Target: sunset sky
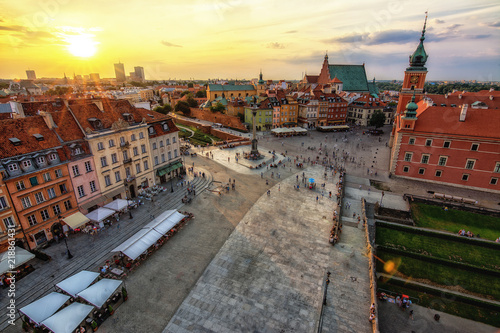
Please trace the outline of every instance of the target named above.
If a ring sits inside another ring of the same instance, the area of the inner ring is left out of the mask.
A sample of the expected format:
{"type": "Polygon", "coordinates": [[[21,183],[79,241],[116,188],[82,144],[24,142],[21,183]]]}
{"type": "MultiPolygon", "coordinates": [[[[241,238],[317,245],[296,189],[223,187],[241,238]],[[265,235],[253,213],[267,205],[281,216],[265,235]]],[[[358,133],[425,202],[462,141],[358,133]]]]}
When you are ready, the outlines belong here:
{"type": "Polygon", "coordinates": [[[0,78],[26,78],[25,69],[35,69],[37,77],[60,77],[64,75],[99,73],[101,78],[115,77],[113,65],[119,61],[125,64],[127,75],[136,66],[144,66],[147,79],[199,79],[218,78],[249,79],[257,77],[261,68],[265,79],[300,79],[304,73],[318,74],[326,50],[332,64],[365,64],[368,78],[387,79],[402,79],[404,70],[408,64],[408,57],[416,48],[427,9],[429,14],[425,44],[428,57],[429,80],[500,80],[500,1],[445,0],[397,1],[362,0],[347,1],[303,0],[251,0],[184,0],[180,1],[160,0],[133,1],[129,0],[26,0],[12,1],[0,0],[2,10],[0,14],[0,78]]]}

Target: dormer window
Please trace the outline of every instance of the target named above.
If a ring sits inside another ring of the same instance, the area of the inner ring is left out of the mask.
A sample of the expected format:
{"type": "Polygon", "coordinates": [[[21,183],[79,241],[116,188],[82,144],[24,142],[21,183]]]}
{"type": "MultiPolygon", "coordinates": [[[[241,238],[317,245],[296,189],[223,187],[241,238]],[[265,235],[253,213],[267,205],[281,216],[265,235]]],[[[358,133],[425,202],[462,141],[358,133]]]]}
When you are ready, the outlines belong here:
{"type": "Polygon", "coordinates": [[[74,155],[79,155],[83,153],[83,150],[79,147],[78,147],[74,149],[74,155]]]}
{"type": "Polygon", "coordinates": [[[17,139],[19,138],[13,137],[11,138],[9,138],[9,140],[14,146],[18,146],[21,145],[21,140],[17,139]]]}
{"type": "Polygon", "coordinates": [[[51,161],[53,161],[57,159],[57,155],[55,153],[51,153],[50,155],[49,153],[48,159],[51,161]]]}
{"type": "Polygon", "coordinates": [[[155,130],[154,127],[149,127],[148,130],[150,135],[155,134],[155,130]]]}
{"type": "Polygon", "coordinates": [[[34,137],[39,141],[43,141],[44,139],[43,135],[39,134],[33,134],[34,137]]]}
{"type": "Polygon", "coordinates": [[[123,113],[122,115],[125,121],[130,122],[128,123],[133,123],[134,121],[134,120],[133,116],[129,113],[123,113]]]}
{"type": "Polygon", "coordinates": [[[23,162],[23,166],[24,168],[28,168],[32,166],[31,160],[26,160],[24,161],[23,162]]]}
{"type": "Polygon", "coordinates": [[[101,130],[103,127],[101,120],[100,120],[96,118],[89,118],[88,121],[92,127],[94,127],[95,130],[101,130]]]}
{"type": "Polygon", "coordinates": [[[44,164],[45,162],[45,158],[42,156],[38,157],[36,159],[37,164],[44,164]]]}
{"type": "Polygon", "coordinates": [[[11,163],[13,164],[9,164],[8,167],[9,171],[17,171],[19,168],[17,164],[15,163],[11,163]]]}
{"type": "Polygon", "coordinates": [[[164,131],[169,131],[169,128],[167,123],[163,123],[162,126],[164,131]]]}

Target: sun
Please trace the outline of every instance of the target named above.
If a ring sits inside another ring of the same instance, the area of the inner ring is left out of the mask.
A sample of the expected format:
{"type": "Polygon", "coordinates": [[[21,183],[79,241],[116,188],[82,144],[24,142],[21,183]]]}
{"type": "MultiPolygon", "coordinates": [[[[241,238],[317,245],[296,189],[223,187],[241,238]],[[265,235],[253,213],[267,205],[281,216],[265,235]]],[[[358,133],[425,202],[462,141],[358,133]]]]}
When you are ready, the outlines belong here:
{"type": "Polygon", "coordinates": [[[77,57],[85,58],[92,57],[97,51],[97,46],[96,48],[97,42],[93,41],[93,36],[88,34],[81,34],[77,35],[66,36],[66,40],[68,44],[67,47],[68,51],[73,55],[77,57]]]}

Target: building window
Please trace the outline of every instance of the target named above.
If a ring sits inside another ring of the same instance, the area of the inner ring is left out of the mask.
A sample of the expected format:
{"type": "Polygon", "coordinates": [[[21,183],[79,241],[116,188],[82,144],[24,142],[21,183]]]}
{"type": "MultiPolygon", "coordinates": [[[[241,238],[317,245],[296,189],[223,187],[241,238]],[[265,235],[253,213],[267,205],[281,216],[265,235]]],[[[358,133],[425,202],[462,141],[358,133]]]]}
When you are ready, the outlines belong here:
{"type": "Polygon", "coordinates": [[[50,188],[47,190],[49,199],[52,199],[56,197],[56,194],[54,188],[50,188]]]}
{"type": "Polygon", "coordinates": [[[178,156],[178,153],[176,148],[174,151],[174,158],[178,156]]]}
{"type": "Polygon", "coordinates": [[[28,208],[32,206],[31,203],[30,198],[28,197],[23,197],[25,198],[21,198],[21,201],[23,208],[28,208]]]}
{"type": "Polygon", "coordinates": [[[125,137],[120,137],[120,143],[122,146],[125,145],[126,141],[125,142],[125,137]]]}
{"type": "Polygon", "coordinates": [[[38,192],[36,193],[35,194],[35,199],[37,203],[38,204],[39,204],[45,201],[45,199],[42,192],[38,192]]]}
{"type": "Polygon", "coordinates": [[[30,160],[27,160],[23,161],[23,166],[24,168],[28,168],[32,166],[32,164],[30,160]]]}
{"type": "Polygon", "coordinates": [[[24,182],[22,181],[18,181],[17,183],[16,181],[16,186],[17,190],[24,190],[25,188],[24,182]]]}
{"type": "Polygon", "coordinates": [[[36,216],[33,213],[31,216],[30,214],[27,218],[30,226],[33,226],[37,224],[36,216]]]}
{"type": "Polygon", "coordinates": [[[444,141],[443,146],[443,148],[450,148],[451,144],[451,141],[444,141]]]}
{"type": "Polygon", "coordinates": [[[56,204],[57,205],[55,205],[51,208],[53,208],[54,215],[57,216],[61,214],[60,206],[56,204]]]}
{"type": "Polygon", "coordinates": [[[50,161],[53,161],[57,159],[57,155],[55,153],[51,153],[48,157],[50,161]]]}
{"type": "Polygon", "coordinates": [[[154,134],[155,132],[153,127],[149,127],[148,129],[150,134],[154,134]]]}
{"type": "Polygon", "coordinates": [[[426,139],[425,146],[426,146],[430,147],[432,144],[432,139],[426,139]]]}
{"type": "Polygon", "coordinates": [[[172,143],[176,143],[176,138],[175,135],[172,139],[172,143]]]}
{"type": "Polygon", "coordinates": [[[98,142],[97,145],[97,149],[99,150],[103,150],[104,148],[104,146],[102,142],[98,142]]]}
{"type": "Polygon", "coordinates": [[[51,178],[50,173],[44,173],[43,176],[44,181],[47,182],[51,181],[51,178]]]}
{"type": "Polygon", "coordinates": [[[136,172],[137,174],[141,172],[141,168],[140,164],[136,164],[136,172]]]}
{"type": "Polygon", "coordinates": [[[425,171],[425,168],[419,168],[418,173],[420,175],[424,175],[425,171]]]}
{"type": "Polygon", "coordinates": [[[144,166],[144,170],[148,170],[149,168],[148,161],[147,160],[143,162],[144,166]]]}
{"type": "Polygon", "coordinates": [[[475,143],[471,145],[471,151],[478,151],[479,146],[480,145],[475,143]]]}
{"type": "Polygon", "coordinates": [[[143,145],[141,145],[141,149],[142,153],[146,153],[146,147],[143,143],[143,145]]]}
{"type": "Polygon", "coordinates": [[[441,166],[445,166],[447,162],[447,157],[441,156],[439,159],[438,165],[441,166]]]}
{"type": "Polygon", "coordinates": [[[102,157],[100,158],[101,162],[101,166],[103,167],[106,167],[107,165],[107,161],[106,157],[102,157]]]}
{"type": "Polygon", "coordinates": [[[105,184],[106,186],[110,186],[111,184],[110,176],[109,175],[105,175],[107,176],[104,176],[105,184]]]}
{"type": "Polygon", "coordinates": [[[166,140],[166,145],[170,145],[170,140],[168,137],[166,140]]]}
{"type": "Polygon", "coordinates": [[[109,143],[109,147],[114,147],[115,145],[114,140],[112,139],[110,139],[108,143],[109,143]]]}
{"type": "Polygon", "coordinates": [[[36,159],[37,164],[44,164],[45,162],[45,158],[42,156],[38,157],[36,159]]]}
{"type": "Polygon", "coordinates": [[[403,168],[403,172],[408,173],[410,169],[410,167],[408,166],[404,166],[403,168]]]}
{"type": "Polygon", "coordinates": [[[168,152],[168,160],[171,160],[172,159],[171,154],[171,152],[168,152]]]}
{"type": "Polygon", "coordinates": [[[90,181],[89,184],[91,192],[95,192],[97,190],[96,188],[95,181],[90,181]]]}
{"type": "Polygon", "coordinates": [[[158,160],[158,156],[156,156],[155,155],[154,160],[155,165],[158,165],[159,164],[158,160]]]}
{"type": "Polygon", "coordinates": [[[55,173],[56,178],[61,178],[62,176],[62,171],[61,169],[57,169],[56,168],[55,173]]]}
{"type": "Polygon", "coordinates": [[[115,153],[111,154],[112,165],[113,164],[114,164],[118,162],[117,158],[117,154],[115,153]]]}
{"type": "Polygon", "coordinates": [[[164,147],[164,144],[162,140],[159,141],[159,146],[162,147],[164,147]]]}
{"type": "Polygon", "coordinates": [[[35,186],[39,184],[36,176],[34,177],[29,178],[29,179],[31,186],[35,186]]]}
{"type": "Polygon", "coordinates": [[[500,173],[500,162],[497,162],[495,166],[494,171],[496,173],[500,173]]]}
{"type": "Polygon", "coordinates": [[[14,163],[10,164],[8,166],[9,171],[14,171],[18,170],[18,165],[14,163]]]}
{"type": "Polygon", "coordinates": [[[161,154],[161,159],[162,163],[165,162],[165,155],[163,154],[161,154]]]}
{"type": "Polygon", "coordinates": [[[64,204],[66,211],[72,209],[72,205],[70,200],[66,200],[65,202],[64,200],[64,204]]]}
{"type": "Polygon", "coordinates": [[[490,181],[490,185],[497,185],[498,181],[498,178],[492,177],[490,181]]]}
{"type": "Polygon", "coordinates": [[[89,161],[85,162],[85,168],[87,173],[92,171],[92,168],[91,163],[92,162],[89,161]]]}
{"type": "Polygon", "coordinates": [[[143,132],[139,132],[139,138],[142,139],[144,138],[144,136],[143,132]]]}
{"type": "Polygon", "coordinates": [[[5,201],[5,197],[0,197],[0,210],[2,210],[8,207],[7,204],[6,199],[5,201]]]}
{"type": "Polygon", "coordinates": [[[128,156],[128,151],[126,150],[124,151],[123,152],[123,156],[124,162],[129,159],[128,156]]]}
{"type": "Polygon", "coordinates": [[[47,209],[45,209],[40,212],[42,219],[43,221],[44,219],[44,221],[49,219],[50,217],[50,216],[47,209]]]}
{"type": "Polygon", "coordinates": [[[131,141],[136,141],[136,136],[137,135],[133,134],[131,136],[131,141]]]}
{"type": "Polygon", "coordinates": [[[436,170],[435,175],[437,177],[441,177],[442,175],[442,171],[440,170],[436,170]]]}
{"type": "Polygon", "coordinates": [[[469,177],[469,174],[463,174],[462,177],[463,182],[464,181],[468,181],[469,177]]]}
{"type": "Polygon", "coordinates": [[[412,157],[413,153],[405,153],[404,161],[409,162],[411,162],[412,157]]]}
{"type": "Polygon", "coordinates": [[[137,147],[133,147],[133,152],[134,156],[137,156],[138,154],[138,148],[137,147]]]}
{"type": "Polygon", "coordinates": [[[408,144],[410,145],[414,145],[415,143],[415,138],[409,138],[409,140],[408,144]]]}
{"type": "Polygon", "coordinates": [[[61,194],[65,194],[67,193],[67,189],[65,184],[60,184],[59,187],[61,194]]]}
{"type": "Polygon", "coordinates": [[[115,178],[116,182],[122,181],[121,180],[121,176],[119,171],[115,172],[115,178]]]}
{"type": "Polygon", "coordinates": [[[475,164],[475,160],[469,159],[468,159],[466,163],[466,164],[465,168],[471,170],[473,169],[475,164]]]}
{"type": "Polygon", "coordinates": [[[81,148],[77,147],[76,149],[75,147],[74,154],[75,155],[79,155],[83,153],[83,150],[81,148]]]}
{"type": "Polygon", "coordinates": [[[126,167],[128,168],[125,168],[126,176],[126,178],[129,178],[131,176],[130,167],[126,167]]]}
{"type": "Polygon", "coordinates": [[[154,151],[156,148],[157,150],[157,146],[156,142],[153,142],[152,146],[154,151]]]}
{"type": "Polygon", "coordinates": [[[83,185],[81,185],[77,187],[77,191],[80,198],[85,196],[85,193],[83,185]]]}
{"type": "Polygon", "coordinates": [[[74,176],[75,177],[76,177],[80,175],[78,165],[74,165],[73,167],[72,165],[72,169],[74,176]]]}
{"type": "Polygon", "coordinates": [[[12,217],[10,216],[8,217],[3,219],[4,224],[7,229],[11,228],[15,228],[16,226],[14,221],[12,217]]]}
{"type": "Polygon", "coordinates": [[[426,154],[424,154],[423,156],[422,154],[421,163],[424,164],[428,164],[429,160],[429,158],[430,156],[426,154]]]}

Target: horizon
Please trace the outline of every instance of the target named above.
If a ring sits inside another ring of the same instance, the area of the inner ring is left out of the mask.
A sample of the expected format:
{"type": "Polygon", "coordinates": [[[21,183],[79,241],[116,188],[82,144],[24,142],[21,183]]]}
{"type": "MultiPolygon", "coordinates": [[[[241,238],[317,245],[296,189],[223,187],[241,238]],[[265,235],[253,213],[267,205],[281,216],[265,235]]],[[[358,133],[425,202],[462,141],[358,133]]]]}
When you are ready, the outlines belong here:
{"type": "Polygon", "coordinates": [[[270,3],[260,0],[248,4],[240,0],[192,0],[181,4],[172,2],[161,4],[151,1],[123,3],[115,1],[102,2],[41,3],[34,0],[27,0],[22,3],[4,3],[4,10],[0,17],[0,32],[2,39],[0,77],[26,79],[26,69],[33,69],[39,77],[52,78],[97,73],[104,78],[114,78],[114,63],[124,63],[126,76],[136,66],[144,67],[147,80],[205,80],[224,77],[234,80],[249,80],[258,77],[261,68],[265,80],[274,77],[286,80],[301,80],[304,74],[317,75],[320,71],[324,55],[328,53],[330,64],[365,64],[368,80],[402,80],[409,56],[417,48],[427,10],[428,16],[424,45],[429,58],[427,81],[500,81],[500,4],[492,1],[482,1],[471,3],[464,1],[453,2],[449,0],[437,3],[428,0],[415,4],[408,1],[394,2],[360,0],[349,4],[324,3],[318,0],[294,5],[280,0],[270,3]],[[100,6],[99,13],[88,10],[100,6]]]}

